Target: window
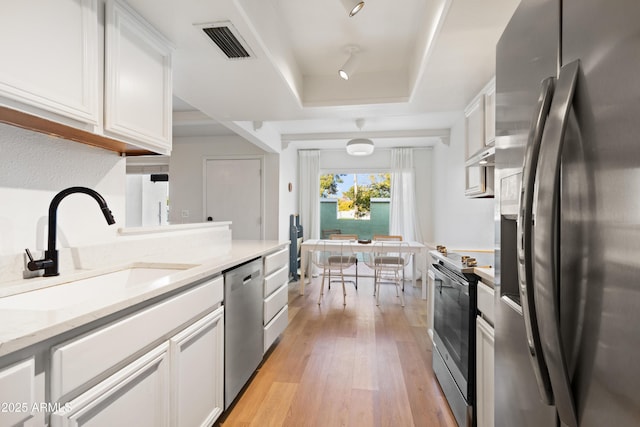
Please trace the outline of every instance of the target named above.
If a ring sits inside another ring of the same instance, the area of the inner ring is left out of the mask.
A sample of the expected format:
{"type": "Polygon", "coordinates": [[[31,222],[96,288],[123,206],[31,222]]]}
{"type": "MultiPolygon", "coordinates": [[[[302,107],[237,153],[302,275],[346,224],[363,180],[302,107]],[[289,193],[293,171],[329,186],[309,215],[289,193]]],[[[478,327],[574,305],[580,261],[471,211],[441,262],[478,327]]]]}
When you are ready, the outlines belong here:
{"type": "Polygon", "coordinates": [[[320,175],[320,222],[321,238],[328,238],[330,234],[357,234],[360,239],[370,239],[375,234],[389,234],[389,205],[391,188],[390,179],[390,173],[337,173],[320,175]]]}

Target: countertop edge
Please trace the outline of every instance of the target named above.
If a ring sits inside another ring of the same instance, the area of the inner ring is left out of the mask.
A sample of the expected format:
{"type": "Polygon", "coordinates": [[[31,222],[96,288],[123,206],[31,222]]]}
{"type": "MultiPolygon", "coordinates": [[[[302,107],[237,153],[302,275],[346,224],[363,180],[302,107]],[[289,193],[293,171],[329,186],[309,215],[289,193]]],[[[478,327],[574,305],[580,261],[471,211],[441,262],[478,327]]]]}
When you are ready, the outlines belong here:
{"type": "MultiPolygon", "coordinates": [[[[289,245],[289,241],[233,241],[229,253],[213,258],[202,258],[190,263],[196,266],[173,274],[170,282],[164,286],[147,289],[141,288],[140,293],[97,309],[90,309],[83,313],[73,315],[66,319],[54,321],[47,325],[20,328],[18,332],[14,330],[17,326],[12,325],[12,320],[9,316],[0,328],[0,345],[0,357],[10,354],[87,324],[170,293],[197,282],[215,275],[245,262],[262,256],[289,245]]],[[[142,261],[152,263],[157,261],[148,259],[142,261]]],[[[0,310],[0,314],[5,310],[0,310]]]]}
{"type": "Polygon", "coordinates": [[[475,274],[481,278],[483,283],[484,283],[491,286],[489,287],[494,287],[494,273],[495,273],[493,268],[476,268],[478,267],[474,268],[474,274],[475,274]]]}

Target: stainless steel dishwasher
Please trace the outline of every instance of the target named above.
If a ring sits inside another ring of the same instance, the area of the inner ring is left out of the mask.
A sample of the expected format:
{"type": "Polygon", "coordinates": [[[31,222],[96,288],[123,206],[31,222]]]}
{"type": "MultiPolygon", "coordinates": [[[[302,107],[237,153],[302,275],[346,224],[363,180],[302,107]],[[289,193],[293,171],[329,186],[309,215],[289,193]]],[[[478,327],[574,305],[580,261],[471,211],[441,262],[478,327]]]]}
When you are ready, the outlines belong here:
{"type": "Polygon", "coordinates": [[[257,368],[263,357],[263,272],[262,259],[258,258],[224,272],[224,279],[225,293],[224,297],[225,311],[225,365],[224,392],[225,409],[227,409],[257,368]]]}

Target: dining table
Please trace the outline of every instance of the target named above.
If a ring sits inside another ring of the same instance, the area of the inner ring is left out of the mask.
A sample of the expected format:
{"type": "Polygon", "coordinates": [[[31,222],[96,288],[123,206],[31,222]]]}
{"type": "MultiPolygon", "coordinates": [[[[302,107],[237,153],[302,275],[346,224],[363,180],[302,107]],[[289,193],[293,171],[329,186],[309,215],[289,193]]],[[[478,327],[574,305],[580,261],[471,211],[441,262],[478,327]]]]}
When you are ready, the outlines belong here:
{"type": "MultiPolygon", "coordinates": [[[[309,239],[303,241],[300,247],[300,272],[299,289],[300,295],[304,295],[306,277],[310,276],[307,271],[310,267],[309,258],[309,254],[316,249],[321,242],[327,250],[335,249],[339,250],[341,246],[346,244],[353,253],[365,253],[378,252],[382,250],[397,253],[399,246],[388,245],[388,240],[383,246],[375,245],[376,241],[369,241],[365,242],[356,240],[331,240],[309,239]]],[[[427,259],[428,253],[427,248],[423,243],[412,241],[404,241],[400,251],[408,253],[413,257],[412,268],[412,284],[415,288],[417,277],[417,264],[423,265],[421,272],[422,286],[422,299],[427,299],[427,259]]]]}

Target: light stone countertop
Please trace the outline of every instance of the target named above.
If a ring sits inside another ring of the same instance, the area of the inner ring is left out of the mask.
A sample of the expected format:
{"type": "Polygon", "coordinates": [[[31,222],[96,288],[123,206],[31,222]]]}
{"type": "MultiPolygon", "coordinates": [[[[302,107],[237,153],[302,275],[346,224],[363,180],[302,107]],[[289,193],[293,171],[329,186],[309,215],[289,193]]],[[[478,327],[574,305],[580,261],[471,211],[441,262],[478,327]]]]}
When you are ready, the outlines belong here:
{"type": "Polygon", "coordinates": [[[494,286],[494,277],[495,269],[493,268],[481,268],[475,267],[474,269],[474,273],[480,277],[483,283],[484,283],[493,288],[494,286]]]}
{"type": "Polygon", "coordinates": [[[9,299],[20,295],[8,296],[0,299],[0,317],[0,356],[6,355],[89,323],[179,289],[194,282],[214,276],[230,268],[287,246],[290,242],[274,241],[240,241],[232,241],[229,249],[225,254],[207,257],[197,250],[164,256],[158,254],[124,264],[110,266],[103,269],[80,273],[76,275],[57,278],[40,278],[24,280],[58,280],[59,285],[91,275],[102,274],[138,265],[150,267],[160,265],[164,268],[170,268],[172,264],[177,271],[159,280],[153,280],[138,286],[128,287],[106,295],[99,293],[91,296],[80,304],[60,308],[55,306],[50,309],[34,308],[36,309],[12,308],[9,299]]]}

